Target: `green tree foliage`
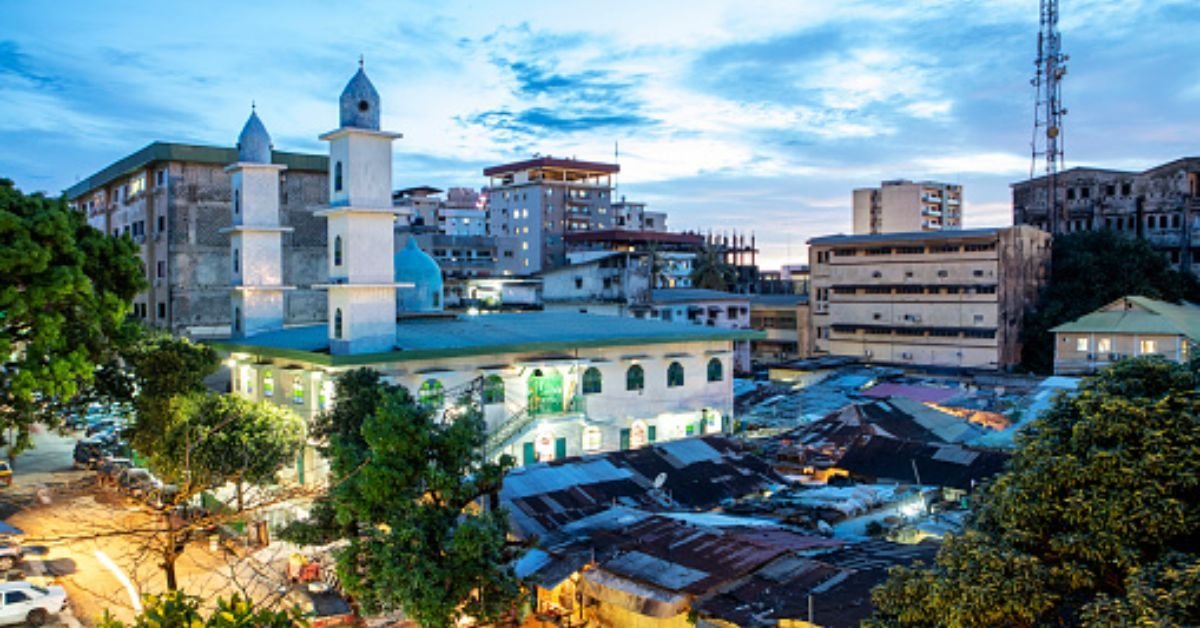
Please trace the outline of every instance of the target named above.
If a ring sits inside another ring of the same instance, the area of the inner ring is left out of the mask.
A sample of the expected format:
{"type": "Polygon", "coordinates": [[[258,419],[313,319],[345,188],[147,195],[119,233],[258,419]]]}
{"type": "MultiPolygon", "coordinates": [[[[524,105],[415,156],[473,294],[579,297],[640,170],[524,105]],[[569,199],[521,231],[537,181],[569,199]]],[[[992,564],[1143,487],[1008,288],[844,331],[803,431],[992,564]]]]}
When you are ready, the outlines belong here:
{"type": "Polygon", "coordinates": [[[735,269],[725,261],[725,251],[723,247],[714,243],[704,245],[694,261],[691,276],[692,286],[696,288],[725,291],[732,290],[737,280],[737,275],[735,269]]]}
{"type": "Polygon", "coordinates": [[[156,472],[177,484],[207,488],[233,482],[238,485],[240,495],[242,483],[273,484],[279,470],[294,461],[305,441],[304,420],[290,410],[270,403],[254,402],[231,395],[208,393],[198,393],[176,398],[171,411],[178,419],[161,438],[161,444],[151,458],[151,463],[156,472]]]}
{"type": "Polygon", "coordinates": [[[201,599],[175,591],[160,596],[150,595],[143,596],[143,611],[136,616],[132,624],[126,624],[115,619],[107,612],[98,624],[98,628],[303,628],[309,625],[298,608],[279,611],[255,608],[249,601],[235,593],[230,599],[218,598],[216,609],[206,618],[200,610],[201,599]]]}
{"type": "Polygon", "coordinates": [[[153,457],[157,455],[164,445],[163,437],[178,421],[176,398],[205,391],[204,379],[215,372],[219,365],[219,356],[211,347],[165,334],[155,334],[147,336],[130,348],[124,360],[133,367],[138,391],[134,404],[136,418],[128,436],[131,445],[142,454],[153,457]]]}
{"type": "Polygon", "coordinates": [[[1054,237],[1050,280],[1039,308],[1025,318],[1022,363],[1031,370],[1043,373],[1052,372],[1054,346],[1052,328],[1076,319],[1124,296],[1142,296],[1174,302],[1182,300],[1200,302],[1200,284],[1193,273],[1171,270],[1163,254],[1153,249],[1149,243],[1111,230],[1080,232],[1054,237]]]}
{"type": "Polygon", "coordinates": [[[1061,397],[1019,437],[1019,448],[1008,469],[980,494],[967,532],[944,543],[933,566],[895,570],[888,581],[874,592],[878,625],[1028,626],[1059,623],[1177,625],[1200,624],[1200,425],[1200,362],[1184,367],[1158,358],[1127,359],[1084,381],[1076,397],[1061,397]]]}
{"type": "Polygon", "coordinates": [[[49,199],[39,194],[23,195],[8,179],[0,179],[0,277],[0,361],[0,429],[16,428],[18,436],[17,450],[28,444],[28,427],[39,420],[56,426],[61,408],[79,399],[93,382],[97,366],[110,358],[113,344],[130,333],[126,320],[132,298],[145,284],[134,243],[127,238],[110,238],[86,224],[86,217],[69,209],[62,199],[49,199]]]}

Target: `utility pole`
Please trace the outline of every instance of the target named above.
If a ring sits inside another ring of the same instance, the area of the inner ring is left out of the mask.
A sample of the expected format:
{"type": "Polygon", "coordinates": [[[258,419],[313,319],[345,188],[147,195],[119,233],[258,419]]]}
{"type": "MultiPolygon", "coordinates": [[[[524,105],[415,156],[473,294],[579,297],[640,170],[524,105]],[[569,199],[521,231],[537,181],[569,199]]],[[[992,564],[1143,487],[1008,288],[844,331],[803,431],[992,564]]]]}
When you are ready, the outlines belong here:
{"type": "Polygon", "coordinates": [[[1038,36],[1038,55],[1035,61],[1036,71],[1031,83],[1035,88],[1035,118],[1031,145],[1032,153],[1030,178],[1034,178],[1039,161],[1043,161],[1047,196],[1047,217],[1049,231],[1053,234],[1064,232],[1067,223],[1066,208],[1061,206],[1057,195],[1057,175],[1063,168],[1063,133],[1062,118],[1068,111],[1062,104],[1061,81],[1067,72],[1066,63],[1070,57],[1061,52],[1061,35],[1058,30],[1058,0],[1040,0],[1040,28],[1038,36]]]}

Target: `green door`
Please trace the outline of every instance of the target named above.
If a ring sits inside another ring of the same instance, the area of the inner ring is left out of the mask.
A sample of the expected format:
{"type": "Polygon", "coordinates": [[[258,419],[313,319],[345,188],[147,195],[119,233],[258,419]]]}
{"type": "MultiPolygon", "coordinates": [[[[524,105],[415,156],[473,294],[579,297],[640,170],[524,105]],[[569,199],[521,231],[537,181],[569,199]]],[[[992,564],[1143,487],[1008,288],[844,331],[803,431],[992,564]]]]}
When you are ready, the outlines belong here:
{"type": "Polygon", "coordinates": [[[533,442],[528,442],[523,444],[523,465],[531,465],[536,463],[537,461],[534,444],[533,442]]]}
{"type": "Polygon", "coordinates": [[[652,443],[656,442],[656,426],[650,425],[647,429],[647,438],[648,442],[652,443]]]}
{"type": "Polygon", "coordinates": [[[631,429],[621,429],[620,431],[619,446],[620,450],[629,450],[631,445],[631,429]]]}
{"type": "Polygon", "coordinates": [[[535,369],[529,380],[528,412],[534,416],[548,414],[555,414],[563,412],[564,407],[563,390],[563,377],[557,370],[549,370],[544,372],[540,369],[535,369]]]}
{"type": "Polygon", "coordinates": [[[567,438],[558,438],[555,442],[555,460],[560,460],[567,457],[567,438]]]}

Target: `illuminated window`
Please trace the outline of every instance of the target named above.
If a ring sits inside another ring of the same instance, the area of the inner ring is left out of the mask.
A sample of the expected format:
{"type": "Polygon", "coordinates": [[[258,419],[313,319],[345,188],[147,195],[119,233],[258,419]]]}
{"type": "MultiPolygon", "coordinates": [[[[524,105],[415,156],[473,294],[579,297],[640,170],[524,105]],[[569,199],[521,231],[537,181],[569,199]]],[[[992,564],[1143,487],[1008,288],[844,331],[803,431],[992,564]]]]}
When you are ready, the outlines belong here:
{"type": "Polygon", "coordinates": [[[263,395],[267,397],[273,397],[274,382],[273,377],[273,373],[270,369],[263,371],[263,380],[262,385],[263,395]]]}
{"type": "Polygon", "coordinates": [[[640,391],[644,390],[644,369],[638,365],[633,365],[627,370],[626,381],[628,391],[640,391]]]}
{"type": "Polygon", "coordinates": [[[1089,348],[1089,341],[1087,337],[1076,338],[1076,351],[1081,352],[1087,352],[1089,348]]]}
{"type": "Polygon", "coordinates": [[[684,370],[682,366],[679,362],[672,362],[667,371],[667,387],[679,387],[684,385],[684,370]]]}
{"type": "Polygon", "coordinates": [[[341,236],[335,236],[333,256],[335,266],[341,266],[343,259],[343,242],[341,236]]]}
{"type": "Polygon", "coordinates": [[[430,407],[437,407],[441,406],[444,400],[444,388],[441,382],[435,379],[429,379],[422,384],[418,392],[418,399],[421,404],[430,407]]]}
{"type": "Polygon", "coordinates": [[[1139,344],[1140,354],[1152,354],[1157,353],[1157,345],[1156,340],[1141,340],[1139,344]]]}
{"type": "Polygon", "coordinates": [[[343,315],[342,311],[339,307],[335,312],[334,321],[334,339],[342,339],[343,335],[343,315]]]}
{"type": "Polygon", "coordinates": [[[583,373],[582,384],[582,394],[594,394],[602,392],[602,377],[600,371],[594,367],[590,367],[583,373]]]}
{"type": "Polygon", "coordinates": [[[528,250],[529,247],[528,242],[522,242],[522,250],[528,250]]]}
{"type": "Polygon", "coordinates": [[[1106,353],[1111,351],[1111,339],[1106,337],[1102,338],[1097,338],[1097,351],[1101,353],[1106,353]]]}
{"type": "Polygon", "coordinates": [[[305,396],[304,385],[302,376],[298,376],[293,379],[292,394],[292,400],[295,405],[303,405],[305,402],[305,396]]]}
{"type": "Polygon", "coordinates": [[[498,375],[489,375],[484,381],[482,397],[483,396],[483,404],[503,403],[505,400],[505,386],[503,381],[498,375]]]}
{"type": "Polygon", "coordinates": [[[707,369],[707,378],[708,382],[718,382],[723,380],[723,366],[720,359],[714,357],[708,362],[707,369]]]}

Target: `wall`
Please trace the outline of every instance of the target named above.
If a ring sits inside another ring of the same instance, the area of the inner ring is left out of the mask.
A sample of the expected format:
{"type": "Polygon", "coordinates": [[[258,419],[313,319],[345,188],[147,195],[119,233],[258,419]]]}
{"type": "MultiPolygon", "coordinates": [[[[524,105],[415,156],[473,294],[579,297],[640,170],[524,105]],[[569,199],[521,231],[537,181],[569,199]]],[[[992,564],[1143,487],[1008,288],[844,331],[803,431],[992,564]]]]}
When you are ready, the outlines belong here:
{"type": "Polygon", "coordinates": [[[1055,374],[1081,374],[1092,373],[1122,358],[1144,355],[1157,355],[1175,362],[1185,362],[1193,352],[1187,340],[1181,336],[1174,335],[1099,333],[1056,333],[1055,338],[1055,374]],[[1154,352],[1143,352],[1142,341],[1152,341],[1156,344],[1154,352]],[[1082,350],[1077,343],[1082,339],[1088,343],[1082,350]],[[1108,342],[1107,350],[1101,351],[1103,340],[1108,342]]]}

